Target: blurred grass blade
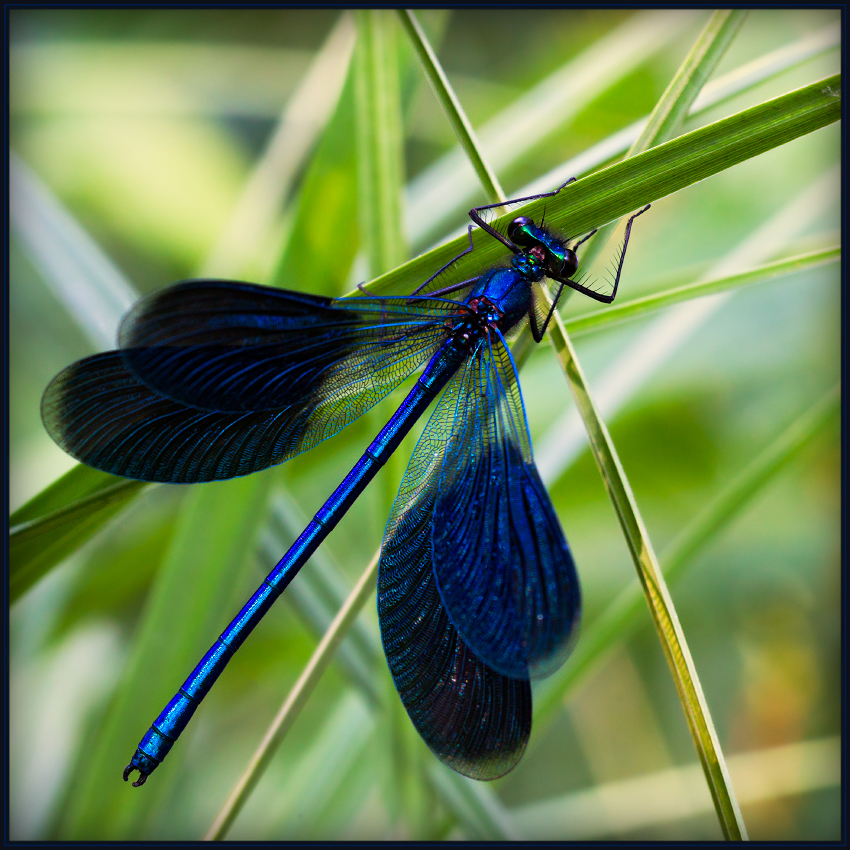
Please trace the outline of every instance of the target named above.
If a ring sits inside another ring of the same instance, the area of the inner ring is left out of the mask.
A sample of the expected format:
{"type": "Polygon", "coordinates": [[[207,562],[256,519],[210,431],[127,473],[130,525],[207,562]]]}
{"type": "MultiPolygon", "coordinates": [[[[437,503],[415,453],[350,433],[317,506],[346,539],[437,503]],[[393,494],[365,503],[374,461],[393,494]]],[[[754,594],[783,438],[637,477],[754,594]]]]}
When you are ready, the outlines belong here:
{"type": "MultiPolygon", "coordinates": [[[[110,483],[88,496],[76,499],[67,506],[10,528],[9,545],[9,591],[11,604],[18,599],[53,567],[75,551],[146,486],[146,482],[119,479],[116,483],[110,483]]],[[[67,479],[67,474],[49,489],[54,495],[67,479]]]]}
{"type": "MultiPolygon", "coordinates": [[[[678,36],[697,19],[694,11],[668,10],[635,13],[622,24],[559,68],[484,125],[478,133],[482,153],[494,171],[499,174],[526,157],[531,150],[572,119],[591,102],[631,73],[656,51],[678,36]]],[[[440,226],[471,202],[479,191],[477,180],[462,150],[454,149],[410,182],[404,227],[413,245],[427,244],[440,226]]]]}
{"type": "Polygon", "coordinates": [[[685,301],[743,287],[780,279],[801,272],[840,262],[842,252],[839,246],[769,263],[738,274],[698,282],[663,291],[641,298],[617,304],[565,321],[565,325],[572,338],[594,331],[606,329],[685,301]]]}
{"type": "Polygon", "coordinates": [[[219,840],[225,835],[261,776],[283,738],[289,730],[329,664],[337,647],[374,591],[379,559],[379,552],[369,564],[323,637],[301,675],[291,690],[260,744],[204,837],[205,840],[219,840]]]}
{"type": "MultiPolygon", "coordinates": [[[[625,840],[645,834],[654,827],[666,827],[664,834],[673,834],[669,828],[672,822],[701,816],[710,812],[711,802],[706,798],[700,765],[693,764],[610,782],[591,788],[521,806],[511,813],[531,840],[591,841],[596,840],[611,842],[612,834],[625,840]]],[[[735,754],[729,757],[729,767],[734,777],[743,804],[773,803],[783,809],[794,802],[782,799],[825,789],[838,788],[841,784],[841,739],[837,736],[809,740],[735,754]]]]}
{"type": "MultiPolygon", "coordinates": [[[[404,183],[404,139],[401,121],[399,27],[397,16],[389,10],[362,10],[358,12],[358,31],[356,89],[358,141],[358,203],[361,228],[361,250],[366,260],[370,276],[390,270],[409,256],[402,224],[402,195],[404,183]]],[[[382,796],[392,823],[409,822],[413,812],[419,811],[424,789],[414,750],[410,745],[410,724],[392,685],[385,679],[387,693],[383,713],[385,734],[382,743],[391,756],[386,763],[389,769],[381,772],[382,796]]],[[[375,518],[374,536],[381,537],[402,477],[405,449],[411,438],[407,437],[378,475],[377,486],[379,510],[375,518]]],[[[388,421],[396,406],[391,396],[375,407],[368,418],[375,432],[388,421]]],[[[413,57],[407,53],[407,65],[413,57]]]]}
{"type": "Polygon", "coordinates": [[[32,521],[71,505],[75,502],[121,483],[127,483],[126,479],[80,464],[71,469],[10,515],[9,520],[10,527],[32,521]]]}
{"type": "Polygon", "coordinates": [[[468,840],[502,841],[519,840],[521,836],[517,835],[510,816],[487,786],[461,776],[442,764],[432,762],[428,772],[434,786],[449,809],[463,826],[468,840]]]}
{"type": "Polygon", "coordinates": [[[358,150],[358,203],[360,211],[361,235],[371,270],[371,275],[381,274],[394,267],[406,258],[405,240],[400,226],[401,214],[401,190],[403,186],[403,139],[400,116],[395,16],[384,10],[360,10],[357,15],[358,41],[355,56],[357,64],[356,87],[358,150]]]}
{"type": "Polygon", "coordinates": [[[217,633],[233,606],[238,568],[244,564],[265,508],[271,476],[268,472],[222,482],[196,485],[190,488],[173,537],[137,631],[131,656],[91,752],[80,753],[74,777],[75,793],[69,803],[62,835],[78,840],[125,839],[143,834],[145,825],[172,791],[189,741],[184,740],[157,771],[156,782],[140,794],[121,781],[121,771],[132,755],[136,743],[210,643],[210,634],[217,633]]]}
{"type": "Polygon", "coordinates": [[[245,185],[229,221],[201,272],[202,277],[242,277],[266,239],[282,204],[288,196],[295,178],[333,112],[342,91],[355,41],[355,27],[350,13],[343,12],[296,90],[291,97],[277,126],[245,185]]]}
{"type": "Polygon", "coordinates": [[[665,570],[673,577],[677,576],[688,561],[716,535],[717,531],[734,519],[749,500],[760,491],[771,478],[784,469],[840,411],[841,401],[841,391],[838,385],[829,391],[793,423],[763,452],[745,468],[739,476],[691,523],[673,540],[663,555],[665,570]]]}
{"type": "Polygon", "coordinates": [[[337,297],[345,290],[359,242],[357,215],[356,109],[354,94],[354,62],[350,62],[347,78],[335,110],[312,157],[294,201],[286,211],[292,220],[270,280],[273,285],[337,297]],[[328,251],[328,236],[333,233],[333,251],[328,251]]]}
{"type": "MultiPolygon", "coordinates": [[[[334,660],[341,670],[349,677],[351,684],[359,690],[372,710],[382,707],[382,695],[376,685],[375,680],[378,658],[364,648],[364,644],[357,640],[357,623],[355,623],[336,651],[334,660]]],[[[289,601],[315,638],[320,641],[333,620],[336,609],[330,609],[324,600],[315,580],[313,568],[315,564],[311,562],[311,569],[304,572],[295,592],[289,595],[289,601]]],[[[287,545],[279,545],[283,540],[264,533],[261,548],[263,563],[272,563],[274,557],[287,550],[287,545]]]]}
{"type": "MultiPolygon", "coordinates": [[[[732,296],[732,292],[721,292],[695,301],[685,302],[673,307],[648,325],[634,341],[621,353],[596,382],[595,399],[604,417],[610,420],[678,348],[732,296]]],[[[806,230],[833,201],[833,194],[840,178],[838,169],[830,169],[752,233],[747,236],[706,273],[705,279],[721,278],[766,259],[785,249],[789,239],[806,230]]],[[[542,478],[547,485],[556,481],[585,444],[584,427],[576,411],[571,409],[566,411],[537,443],[536,462],[542,478]]]]}
{"type": "Polygon", "coordinates": [[[841,45],[841,36],[840,25],[831,24],[818,31],[806,34],[797,41],[767,53],[712,81],[704,87],[694,103],[690,113],[692,117],[790,69],[841,45]]]}
{"type": "MultiPolygon", "coordinates": [[[[121,316],[137,298],[134,288],[85,231],[23,162],[12,153],[10,157],[10,212],[12,225],[46,284],[89,338],[94,349],[112,347],[121,316]]],[[[10,541],[10,584],[13,602],[48,571],[90,538],[140,491],[141,485],[79,465],[33,498],[9,519],[12,526],[27,522],[27,527],[13,529],[10,541]]]]}
{"type": "Polygon", "coordinates": [[[640,153],[677,135],[694,102],[718,64],[746,18],[748,10],[716,10],[650,115],[646,126],[628,152],[627,157],[640,153]]]}
{"type": "Polygon", "coordinates": [[[105,349],[114,346],[120,318],[138,297],[134,288],[38,178],[14,153],[10,153],[10,217],[12,226],[48,286],[92,342],[94,349],[105,349]]]}
{"type": "MultiPolygon", "coordinates": [[[[361,250],[366,259],[370,275],[384,273],[406,260],[408,253],[401,222],[401,204],[404,179],[404,138],[402,130],[399,77],[398,20],[390,10],[361,10],[357,12],[358,40],[355,55],[355,92],[357,143],[357,203],[361,234],[361,250]]],[[[398,450],[390,458],[377,477],[383,503],[375,529],[376,539],[384,532],[383,518],[388,516],[401,478],[401,459],[398,450]]],[[[386,423],[395,410],[391,396],[372,409],[368,420],[376,431],[386,423]]]]}
{"type": "Polygon", "coordinates": [[[484,188],[488,198],[497,198],[504,195],[494,172],[479,154],[479,145],[473,129],[447,77],[412,10],[399,10],[400,18],[417,53],[423,69],[435,95],[443,107],[455,133],[467,158],[472,164],[478,180],[484,188]]]}
{"type": "Polygon", "coordinates": [[[336,706],[324,722],[303,756],[277,774],[276,781],[265,782],[263,799],[252,798],[250,809],[243,814],[242,823],[250,824],[253,813],[260,812],[268,819],[271,813],[269,835],[286,836],[286,840],[320,838],[334,832],[350,803],[340,812],[338,804],[345,785],[353,781],[360,784],[356,792],[362,806],[375,780],[363,771],[364,761],[369,765],[377,734],[374,716],[358,693],[349,691],[343,693],[336,706]]]}
{"type": "MultiPolygon", "coordinates": [[[[703,127],[587,176],[567,186],[556,196],[534,201],[522,208],[522,214],[539,219],[544,210],[547,222],[554,229],[567,234],[581,234],[667,195],[838,120],[841,114],[840,77],[835,76],[789,93],[703,127]]],[[[404,292],[411,281],[421,281],[462,251],[468,244],[465,234],[372,281],[367,289],[376,294],[404,292]]],[[[479,231],[473,231],[474,252],[458,261],[458,272],[473,275],[475,270],[497,262],[504,257],[504,246],[479,231]]]]}
{"type": "MultiPolygon", "coordinates": [[[[748,13],[746,10],[717,10],[713,14],[669,84],[650,115],[640,135],[631,146],[624,158],[629,158],[671,139],[678,135],[692,105],[738,31],[748,13]]],[[[618,222],[614,220],[601,227],[585,246],[582,261],[586,269],[592,264],[615,230],[618,222]]]]}
{"type": "MultiPolygon", "coordinates": [[[[792,423],[701,511],[663,552],[661,558],[664,576],[668,582],[676,581],[693,564],[697,555],[706,548],[779,473],[788,466],[826,425],[833,420],[840,407],[840,389],[835,387],[792,423]]],[[[602,656],[627,637],[642,623],[645,609],[640,584],[634,583],[621,593],[595,621],[582,632],[581,639],[563,668],[535,689],[535,722],[545,724],[559,707],[564,697],[599,661],[602,656]]]]}
{"type": "Polygon", "coordinates": [[[724,835],[729,840],[746,840],[746,832],[735,797],[708,707],[684,635],[630,487],[607,429],[591,398],[582,372],[558,312],[553,317],[556,323],[549,333],[587,430],[593,454],[621,526],[634,562],[657,630],[670,667],[724,835]]]}
{"type": "MultiPolygon", "coordinates": [[[[831,25],[815,33],[805,36],[798,41],[758,58],[706,84],[690,109],[688,123],[693,124],[695,118],[707,111],[808,60],[840,46],[841,42],[840,26],[831,25]]],[[[639,137],[649,121],[648,115],[606,138],[517,191],[517,197],[541,193],[563,184],[569,177],[578,177],[593,170],[626,152],[639,137]]]]}
{"type": "MultiPolygon", "coordinates": [[[[318,639],[324,634],[350,593],[351,584],[323,546],[310,557],[310,568],[301,572],[298,582],[293,582],[287,589],[287,594],[318,639]]],[[[373,707],[381,700],[375,681],[375,665],[383,663],[383,653],[379,636],[360,621],[355,621],[337,652],[337,658],[373,707]]],[[[262,535],[260,548],[262,563],[275,563],[308,524],[308,519],[282,488],[278,488],[271,501],[270,518],[262,535]]]]}

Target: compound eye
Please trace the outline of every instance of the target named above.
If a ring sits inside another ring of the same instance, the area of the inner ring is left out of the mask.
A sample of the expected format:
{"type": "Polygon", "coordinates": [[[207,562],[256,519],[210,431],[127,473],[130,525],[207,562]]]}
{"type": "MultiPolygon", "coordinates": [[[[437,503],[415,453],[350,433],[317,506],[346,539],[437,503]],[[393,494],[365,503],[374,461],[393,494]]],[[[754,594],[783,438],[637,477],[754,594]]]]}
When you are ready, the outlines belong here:
{"type": "Polygon", "coordinates": [[[564,248],[564,258],[563,263],[559,269],[552,268],[558,261],[552,258],[553,262],[550,263],[550,271],[554,272],[553,276],[561,278],[571,278],[578,268],[578,259],[576,254],[571,248],[564,248]]]}
{"type": "Polygon", "coordinates": [[[516,218],[508,225],[507,232],[508,237],[513,243],[522,247],[532,247],[537,241],[523,229],[532,224],[532,220],[524,215],[516,218]]]}

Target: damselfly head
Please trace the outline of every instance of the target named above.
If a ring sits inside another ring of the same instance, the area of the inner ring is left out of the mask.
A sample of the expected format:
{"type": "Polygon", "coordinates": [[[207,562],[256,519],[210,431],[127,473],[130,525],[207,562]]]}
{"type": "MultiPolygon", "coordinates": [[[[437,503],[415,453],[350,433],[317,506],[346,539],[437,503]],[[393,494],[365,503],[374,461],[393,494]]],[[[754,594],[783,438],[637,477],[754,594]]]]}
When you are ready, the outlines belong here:
{"type": "Polygon", "coordinates": [[[525,249],[525,253],[531,255],[547,277],[562,281],[570,278],[578,269],[578,260],[575,252],[546,230],[535,225],[531,219],[525,216],[516,217],[508,226],[507,233],[509,238],[517,247],[525,249]]]}

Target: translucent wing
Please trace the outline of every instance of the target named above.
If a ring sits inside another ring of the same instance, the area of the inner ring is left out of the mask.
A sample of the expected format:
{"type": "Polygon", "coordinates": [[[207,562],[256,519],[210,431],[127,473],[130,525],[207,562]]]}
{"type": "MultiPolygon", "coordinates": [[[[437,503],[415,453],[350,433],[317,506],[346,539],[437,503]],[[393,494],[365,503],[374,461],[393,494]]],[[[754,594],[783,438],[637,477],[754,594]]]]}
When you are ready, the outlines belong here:
{"type": "Polygon", "coordinates": [[[52,438],[77,460],[113,473],[137,479],[185,483],[223,479],[260,470],[304,451],[336,433],[375,404],[432,354],[445,337],[444,318],[462,308],[452,302],[435,299],[350,299],[334,301],[243,284],[201,281],[173,287],[134,310],[122,329],[122,342],[143,346],[89,357],[63,370],[45,390],[41,415],[52,438]],[[266,393],[276,406],[269,410],[266,393]]]}
{"type": "Polygon", "coordinates": [[[431,529],[448,424],[452,419],[462,379],[455,379],[444,393],[421,438],[409,464],[392,511],[382,547],[379,577],[378,607],[384,650],[398,691],[413,724],[434,754],[453,769],[478,780],[494,779],[510,771],[521,758],[530,735],[532,711],[530,685],[527,679],[507,677],[490,668],[467,647],[449,618],[438,593],[433,573],[431,529]]]}
{"type": "Polygon", "coordinates": [[[462,638],[475,655],[505,676],[538,678],[550,674],[562,664],[568,652],[580,612],[579,586],[574,563],[552,503],[533,462],[522,401],[511,356],[499,338],[489,343],[485,340],[463,374],[450,427],[432,523],[433,571],[443,605],[462,638]]]}
{"type": "Polygon", "coordinates": [[[149,387],[182,402],[207,409],[225,411],[274,410],[302,401],[320,385],[327,394],[350,395],[352,375],[368,367],[375,382],[397,385],[396,374],[409,375],[411,357],[420,363],[418,336],[459,308],[447,299],[364,298],[334,299],[233,281],[197,280],[172,286],[138,303],[122,321],[119,338],[125,364],[149,387]]]}

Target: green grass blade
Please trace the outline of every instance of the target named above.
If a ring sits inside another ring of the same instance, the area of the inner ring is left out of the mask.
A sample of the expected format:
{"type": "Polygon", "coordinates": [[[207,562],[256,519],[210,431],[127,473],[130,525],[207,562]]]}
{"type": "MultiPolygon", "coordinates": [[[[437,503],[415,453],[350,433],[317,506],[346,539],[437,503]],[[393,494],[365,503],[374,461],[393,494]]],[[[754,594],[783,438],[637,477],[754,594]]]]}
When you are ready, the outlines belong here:
{"type": "Polygon", "coordinates": [[[841,258],[841,247],[835,247],[769,263],[741,273],[680,286],[595,311],[565,322],[566,329],[573,338],[594,331],[606,329],[685,301],[760,283],[781,279],[790,275],[839,262],[841,258]]]}
{"type": "MultiPolygon", "coordinates": [[[[359,141],[358,184],[362,246],[371,273],[386,272],[409,256],[402,226],[404,143],[401,116],[400,85],[401,58],[408,68],[413,58],[411,52],[401,53],[397,39],[400,28],[396,15],[385,9],[358,12],[359,27],[357,80],[359,141]]],[[[383,798],[392,822],[408,823],[422,807],[421,803],[425,789],[417,766],[416,749],[418,742],[411,740],[409,721],[393,686],[386,680],[386,696],[383,717],[386,724],[385,744],[388,770],[381,772],[383,798]]],[[[379,510],[373,530],[377,540],[384,530],[384,518],[389,515],[403,472],[403,447],[409,443],[409,437],[389,460],[378,477],[377,486],[379,510]]],[[[370,420],[376,432],[395,411],[391,397],[372,410],[370,420]]]]}
{"type": "Polygon", "coordinates": [[[10,527],[35,520],[71,505],[75,502],[128,480],[80,464],[67,472],[11,514],[9,518],[10,527]]]}
{"type": "MultiPolygon", "coordinates": [[[[841,46],[841,29],[831,25],[819,31],[749,62],[705,85],[692,107],[688,117],[689,123],[705,112],[815,57],[841,46]]],[[[517,196],[525,196],[544,192],[564,183],[570,177],[577,177],[590,172],[626,152],[639,137],[649,120],[648,116],[601,141],[519,190],[517,196]]]]}
{"type": "MultiPolygon", "coordinates": [[[[788,466],[835,415],[839,408],[840,396],[837,386],[800,416],[754,459],[714,498],[662,553],[661,560],[664,575],[668,582],[677,581],[694,562],[695,557],[709,545],[773,479],[780,472],[788,466]]],[[[562,703],[563,698],[592,669],[602,656],[627,637],[641,624],[644,614],[643,596],[639,584],[635,583],[623,591],[581,635],[581,639],[564,667],[535,691],[535,722],[545,724],[562,703]]]]}
{"type": "MultiPolygon", "coordinates": [[[[491,168],[500,174],[528,156],[535,147],[574,118],[593,101],[635,71],[642,63],[699,19],[693,11],[640,11],[557,69],[481,127],[478,136],[491,168]]],[[[470,167],[462,149],[454,149],[410,182],[405,227],[414,246],[428,244],[441,224],[470,204],[481,191],[475,173],[470,167]]]]}
{"type": "Polygon", "coordinates": [[[99,247],[19,157],[10,154],[10,212],[11,224],[46,284],[90,339],[95,349],[114,346],[119,319],[138,297],[134,287],[104,254],[99,247]]]}
{"type": "Polygon", "coordinates": [[[375,783],[369,771],[374,755],[375,742],[380,740],[381,731],[367,704],[357,692],[343,692],[302,756],[282,770],[279,764],[276,778],[261,785],[262,795],[258,792],[236,823],[233,833],[251,824],[252,815],[258,813],[269,825],[259,836],[272,835],[278,838],[309,840],[339,834],[351,821],[370,795],[375,783]]]}
{"type": "MultiPolygon", "coordinates": [[[[523,214],[538,218],[545,208],[546,219],[553,229],[569,234],[585,233],[642,206],[838,120],[841,112],[840,77],[835,76],[781,96],[698,129],[572,183],[554,197],[533,201],[521,209],[523,214]]],[[[367,288],[377,294],[408,292],[412,282],[420,282],[467,247],[467,238],[464,234],[371,281],[367,288]]],[[[497,262],[504,257],[504,248],[486,235],[473,231],[474,253],[458,261],[458,272],[473,275],[475,270],[497,262]]]]}
{"type": "Polygon", "coordinates": [[[466,832],[466,837],[471,840],[519,840],[519,836],[513,826],[511,817],[495,795],[484,785],[457,774],[441,764],[431,764],[429,774],[433,785],[466,832]]]}
{"type": "MultiPolygon", "coordinates": [[[[68,505],[31,521],[10,528],[9,547],[10,569],[9,580],[10,602],[14,603],[54,566],[74,552],[139,493],[146,483],[124,479],[100,488],[89,496],[77,499],[68,505]]],[[[54,495],[67,479],[67,474],[49,489],[54,495]]],[[[44,492],[38,498],[47,497],[44,492]]]]}
{"type": "Polygon", "coordinates": [[[748,15],[748,10],[719,10],[714,13],[660,99],[640,136],[630,149],[627,156],[632,156],[670,139],[677,135],[695,100],[748,15]]]}
{"type": "Polygon", "coordinates": [[[402,162],[403,140],[401,127],[395,18],[388,12],[377,10],[363,10],[358,13],[358,42],[355,55],[357,64],[356,95],[358,126],[358,195],[362,236],[372,273],[381,273],[395,266],[406,257],[405,240],[400,226],[401,214],[402,162]]]}
{"type": "MultiPolygon", "coordinates": [[[[681,128],[695,100],[737,33],[747,14],[746,10],[719,10],[714,13],[657,103],[640,135],[629,149],[626,158],[634,156],[673,138],[680,133],[681,128]]],[[[616,219],[601,227],[585,247],[582,260],[586,268],[592,263],[617,227],[616,219]]]]}
{"type": "MultiPolygon", "coordinates": [[[[357,15],[358,31],[355,72],[355,93],[358,159],[357,168],[359,221],[361,226],[361,246],[371,274],[384,272],[396,266],[408,256],[401,220],[404,158],[404,139],[402,131],[399,75],[400,65],[397,17],[387,10],[360,10],[357,15]]],[[[397,452],[377,476],[383,503],[382,517],[388,515],[401,477],[400,459],[397,452]]],[[[391,399],[386,399],[372,411],[369,418],[376,431],[385,423],[394,410],[391,399]]],[[[383,532],[383,524],[375,527],[376,536],[383,532]]]]}
{"type": "Polygon", "coordinates": [[[495,174],[488,164],[479,154],[480,147],[473,128],[461,106],[459,101],[426,36],[412,10],[399,10],[399,15],[420,60],[423,69],[435,95],[443,107],[448,118],[466,156],[473,166],[477,177],[489,198],[505,197],[495,174]]]}
{"type": "Polygon", "coordinates": [[[335,111],[312,158],[293,206],[288,212],[292,217],[292,222],[270,281],[277,286],[336,297],[344,291],[350,280],[350,272],[359,244],[357,197],[356,110],[354,91],[354,61],[349,65],[349,73],[335,111]],[[328,233],[334,234],[332,251],[328,250],[328,233]]]}
{"type": "Polygon", "coordinates": [[[721,825],[725,837],[730,840],[746,840],[746,830],[737,804],[714,726],[685,637],[630,487],[607,429],[595,407],[568,336],[559,315],[555,313],[556,326],[549,333],[587,430],[593,454],[621,526],[673,676],[674,680],[721,825]]]}

